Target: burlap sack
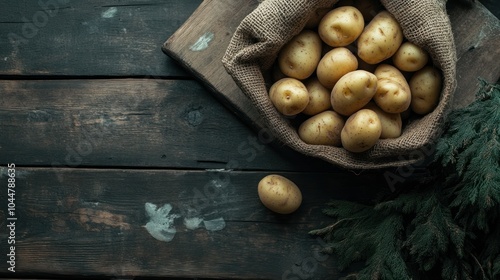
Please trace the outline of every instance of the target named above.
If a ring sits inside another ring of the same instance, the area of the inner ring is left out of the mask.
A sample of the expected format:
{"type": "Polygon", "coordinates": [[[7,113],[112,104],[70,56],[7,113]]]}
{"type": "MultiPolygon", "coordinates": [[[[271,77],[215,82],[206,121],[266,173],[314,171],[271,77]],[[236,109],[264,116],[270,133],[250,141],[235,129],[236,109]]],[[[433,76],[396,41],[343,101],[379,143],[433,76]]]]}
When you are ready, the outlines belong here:
{"type": "Polygon", "coordinates": [[[319,158],[343,168],[354,169],[372,169],[401,166],[418,163],[430,154],[435,139],[440,135],[445,116],[449,110],[456,85],[456,52],[450,23],[446,11],[446,0],[381,0],[382,4],[400,23],[406,38],[428,51],[435,65],[442,70],[444,80],[440,101],[436,109],[424,117],[407,124],[400,138],[380,140],[370,151],[359,153],[351,153],[340,147],[306,144],[299,137],[294,126],[276,110],[270,101],[263,73],[271,67],[281,47],[302,30],[310,15],[319,7],[331,7],[338,0],[265,0],[260,3],[256,9],[244,18],[233,35],[222,61],[225,68],[242,90],[252,101],[264,119],[267,126],[277,139],[300,153],[319,158]]]}

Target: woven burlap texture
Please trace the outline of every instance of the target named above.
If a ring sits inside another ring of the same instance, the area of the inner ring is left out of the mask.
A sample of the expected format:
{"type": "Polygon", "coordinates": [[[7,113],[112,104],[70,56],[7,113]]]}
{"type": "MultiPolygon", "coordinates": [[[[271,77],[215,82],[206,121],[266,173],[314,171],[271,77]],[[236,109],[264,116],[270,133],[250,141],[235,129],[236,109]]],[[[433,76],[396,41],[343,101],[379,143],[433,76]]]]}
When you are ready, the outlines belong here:
{"type": "Polygon", "coordinates": [[[243,19],[233,35],[222,61],[225,68],[241,89],[250,99],[261,115],[267,127],[280,142],[303,154],[321,159],[340,167],[350,169],[374,169],[403,166],[417,163],[430,154],[436,138],[440,135],[445,117],[450,109],[453,94],[456,87],[456,54],[454,40],[450,22],[445,7],[446,1],[434,0],[381,0],[384,6],[399,22],[407,39],[428,51],[435,66],[441,69],[443,74],[443,87],[439,104],[434,111],[419,119],[407,124],[401,136],[395,139],[382,139],[371,149],[362,153],[351,153],[340,147],[307,144],[300,139],[294,126],[275,109],[269,98],[266,84],[263,73],[270,69],[283,45],[300,32],[312,13],[319,7],[331,7],[338,1],[332,0],[297,0],[293,1],[279,0],[265,0],[243,19]]]}

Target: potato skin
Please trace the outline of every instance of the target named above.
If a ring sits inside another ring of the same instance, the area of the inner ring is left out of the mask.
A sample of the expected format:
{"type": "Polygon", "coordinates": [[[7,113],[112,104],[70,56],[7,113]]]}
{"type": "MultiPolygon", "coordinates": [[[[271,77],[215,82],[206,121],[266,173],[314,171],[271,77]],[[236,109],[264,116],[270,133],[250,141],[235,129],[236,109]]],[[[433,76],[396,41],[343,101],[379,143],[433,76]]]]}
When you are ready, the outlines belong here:
{"type": "Polygon", "coordinates": [[[319,145],[324,145],[341,146],[341,142],[340,135],[345,122],[341,115],[331,110],[328,110],[313,116],[308,119],[302,123],[299,127],[298,132],[299,136],[305,143],[319,145]]]}
{"type": "Polygon", "coordinates": [[[400,47],[396,53],[392,57],[393,63],[398,69],[402,71],[413,72],[417,71],[424,67],[428,63],[429,56],[427,52],[418,46],[410,42],[404,42],[400,47]]]}
{"type": "Polygon", "coordinates": [[[313,74],[321,58],[322,48],[322,42],[318,34],[314,31],[305,29],[295,36],[286,44],[282,48],[278,55],[278,62],[281,72],[287,76],[301,80],[305,79],[313,74]]]}
{"type": "Polygon", "coordinates": [[[337,112],[345,116],[349,116],[367,104],[373,97],[377,90],[377,77],[373,74],[364,70],[357,70],[350,72],[341,77],[335,85],[331,92],[331,98],[332,108],[337,112]]]}
{"type": "Polygon", "coordinates": [[[351,51],[344,47],[337,47],[326,53],[321,59],[317,67],[316,74],[318,79],[322,85],[329,89],[333,88],[335,84],[341,77],[349,72],[356,70],[358,66],[357,58],[353,55],[351,51]]]}
{"type": "Polygon", "coordinates": [[[376,144],[380,137],[382,129],[380,120],[375,112],[369,109],[361,109],[348,118],[341,133],[341,139],[342,145],[347,151],[358,153],[366,151],[373,147],[376,144]]]}
{"type": "Polygon", "coordinates": [[[379,108],[374,102],[370,102],[362,108],[369,109],[375,112],[380,119],[382,131],[381,132],[380,139],[396,138],[400,136],[402,132],[402,118],[400,113],[392,114],[393,113],[388,113],[379,108]]]}
{"type": "Polygon", "coordinates": [[[364,29],[364,20],[363,16],[359,10],[352,6],[342,6],[334,9],[327,13],[321,20],[318,27],[318,33],[321,39],[330,46],[335,47],[347,46],[356,40],[364,29]]]}
{"type": "Polygon", "coordinates": [[[281,214],[289,214],[295,211],[300,207],[302,200],[302,195],[300,190],[296,184],[287,178],[283,176],[275,174],[271,174],[266,176],[259,181],[258,186],[258,195],[260,200],[264,206],[274,212],[281,214]]]}
{"type": "Polygon", "coordinates": [[[442,77],[441,73],[437,68],[430,66],[426,66],[420,70],[414,73],[414,74],[410,79],[409,85],[412,92],[412,96],[411,107],[412,111],[416,113],[421,115],[429,113],[433,111],[436,107],[439,101],[440,94],[442,86],[442,77]]]}
{"type": "Polygon", "coordinates": [[[405,111],[409,108],[411,101],[411,92],[408,83],[402,73],[394,66],[386,64],[380,64],[376,69],[374,74],[377,76],[377,91],[374,96],[373,99],[380,108],[386,112],[391,113],[401,113],[405,111]]]}
{"type": "Polygon", "coordinates": [[[403,35],[401,27],[395,18],[388,12],[384,10],[378,13],[368,24],[364,29],[357,41],[358,55],[362,60],[370,64],[377,64],[394,55],[402,43],[403,39],[403,35]]]}
{"type": "Polygon", "coordinates": [[[304,84],[309,92],[309,102],[305,109],[302,112],[303,114],[312,116],[327,110],[331,108],[330,97],[330,91],[322,85],[316,77],[312,77],[305,81],[304,80],[304,84]]]}
{"type": "Polygon", "coordinates": [[[304,84],[300,81],[296,79],[292,78],[282,78],[276,82],[272,85],[269,91],[269,96],[271,101],[276,108],[279,112],[286,116],[290,116],[297,115],[305,109],[309,102],[309,94],[307,89],[304,84]]]}

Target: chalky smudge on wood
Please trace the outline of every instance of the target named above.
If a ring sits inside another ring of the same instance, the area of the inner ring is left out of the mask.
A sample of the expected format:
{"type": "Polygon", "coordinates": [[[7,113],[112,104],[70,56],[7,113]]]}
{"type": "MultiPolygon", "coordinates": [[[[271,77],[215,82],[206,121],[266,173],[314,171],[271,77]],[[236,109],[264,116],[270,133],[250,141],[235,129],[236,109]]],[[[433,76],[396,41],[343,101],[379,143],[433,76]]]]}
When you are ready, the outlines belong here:
{"type": "Polygon", "coordinates": [[[194,44],[189,47],[190,50],[193,51],[202,51],[208,48],[209,44],[214,38],[214,33],[210,32],[206,32],[200,37],[198,39],[194,44]]]}
{"type": "MultiPolygon", "coordinates": [[[[175,219],[183,217],[180,214],[170,213],[173,208],[171,204],[167,203],[159,209],[157,205],[148,202],[145,205],[146,214],[150,217],[150,221],[144,226],[150,235],[160,241],[168,242],[172,241],[178,231],[174,225],[175,219]]],[[[223,217],[219,217],[214,219],[206,220],[200,217],[185,217],[183,221],[184,226],[189,230],[193,230],[204,227],[208,231],[218,231],[223,229],[226,227],[226,223],[223,217]],[[204,226],[201,226],[202,222],[204,226]]]]}
{"type": "Polygon", "coordinates": [[[103,12],[101,15],[102,18],[112,18],[116,15],[117,11],[117,8],[115,7],[110,7],[110,8],[103,12]]]}

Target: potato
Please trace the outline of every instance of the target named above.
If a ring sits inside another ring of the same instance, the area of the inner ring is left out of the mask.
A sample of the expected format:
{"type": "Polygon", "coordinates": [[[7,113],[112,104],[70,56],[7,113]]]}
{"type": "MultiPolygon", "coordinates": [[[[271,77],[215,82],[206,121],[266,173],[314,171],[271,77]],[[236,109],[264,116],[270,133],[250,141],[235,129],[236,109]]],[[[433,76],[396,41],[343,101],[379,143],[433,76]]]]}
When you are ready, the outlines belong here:
{"type": "Polygon", "coordinates": [[[309,30],[304,30],[292,38],[280,51],[278,55],[278,62],[281,72],[287,76],[301,80],[307,78],[312,75],[315,71],[319,61],[321,58],[321,54],[322,42],[319,36],[316,32],[309,30]]]}
{"type": "Polygon", "coordinates": [[[286,116],[291,116],[296,115],[300,113],[305,109],[309,102],[309,94],[307,89],[304,84],[300,81],[296,79],[292,78],[282,78],[276,82],[272,85],[269,91],[269,96],[271,101],[276,108],[279,112],[286,116]]]}
{"type": "Polygon", "coordinates": [[[341,138],[342,146],[348,151],[357,153],[366,151],[375,145],[380,137],[382,129],[380,120],[375,112],[369,109],[361,109],[348,118],[341,132],[341,138]]]}
{"type": "Polygon", "coordinates": [[[334,9],[327,13],[321,20],[318,27],[318,34],[323,41],[330,46],[335,47],[347,46],[356,40],[363,30],[364,28],[364,20],[360,11],[356,8],[352,6],[342,6],[334,9]]]}
{"type": "Polygon", "coordinates": [[[395,18],[388,12],[384,10],[378,13],[368,24],[364,29],[357,41],[358,55],[362,60],[370,64],[377,64],[391,57],[399,48],[403,40],[403,35],[401,27],[395,18]]]}
{"type": "Polygon", "coordinates": [[[441,72],[437,68],[430,66],[426,66],[420,70],[414,73],[414,74],[411,78],[409,83],[412,94],[411,107],[412,111],[420,115],[429,113],[435,109],[438,103],[440,95],[442,85],[442,81],[441,72]]]}
{"type": "Polygon", "coordinates": [[[322,85],[316,77],[312,77],[305,81],[304,83],[309,93],[309,102],[305,109],[301,112],[304,114],[309,115],[315,115],[319,113],[327,110],[331,107],[330,98],[330,91],[322,85]]]}
{"type": "Polygon", "coordinates": [[[410,42],[404,42],[399,48],[397,52],[392,56],[393,63],[398,69],[402,71],[413,72],[417,71],[424,67],[427,64],[429,56],[427,52],[418,46],[410,42]]]}
{"type": "Polygon", "coordinates": [[[321,59],[317,67],[316,74],[318,79],[322,85],[329,89],[333,88],[335,84],[341,77],[349,72],[356,70],[358,66],[358,62],[356,58],[347,48],[343,47],[337,47],[326,53],[321,59]]]}
{"type": "Polygon", "coordinates": [[[347,46],[346,46],[353,54],[356,57],[358,64],[357,70],[364,70],[373,73],[378,65],[379,64],[369,64],[364,61],[357,56],[357,47],[355,44],[351,44],[347,46]]]}
{"type": "Polygon", "coordinates": [[[258,195],[264,206],[274,212],[281,214],[290,214],[298,209],[302,202],[302,195],[300,190],[296,184],[287,178],[281,175],[271,174],[262,178],[258,184],[258,195]]]}
{"type": "Polygon", "coordinates": [[[323,145],[327,145],[340,146],[341,144],[340,134],[345,122],[343,118],[337,113],[333,111],[329,110],[318,114],[311,117],[305,121],[299,126],[298,133],[300,138],[306,143],[310,144],[323,145]]]}
{"type": "Polygon", "coordinates": [[[401,113],[409,108],[411,101],[411,92],[408,83],[402,73],[394,66],[386,64],[380,64],[376,69],[374,74],[377,76],[377,90],[373,98],[376,104],[384,111],[390,113],[401,113]]]}
{"type": "Polygon", "coordinates": [[[349,116],[367,104],[373,97],[377,90],[377,77],[373,74],[364,70],[357,70],[350,72],[341,77],[335,85],[331,92],[331,100],[332,108],[337,112],[345,116],[349,116]]]}
{"type": "Polygon", "coordinates": [[[400,137],[402,130],[402,118],[400,113],[392,114],[393,113],[388,113],[379,108],[374,102],[370,102],[362,108],[369,109],[375,112],[379,118],[381,123],[382,130],[381,132],[380,139],[395,138],[400,137]]]}

